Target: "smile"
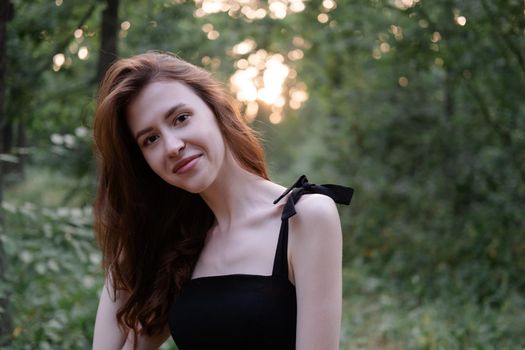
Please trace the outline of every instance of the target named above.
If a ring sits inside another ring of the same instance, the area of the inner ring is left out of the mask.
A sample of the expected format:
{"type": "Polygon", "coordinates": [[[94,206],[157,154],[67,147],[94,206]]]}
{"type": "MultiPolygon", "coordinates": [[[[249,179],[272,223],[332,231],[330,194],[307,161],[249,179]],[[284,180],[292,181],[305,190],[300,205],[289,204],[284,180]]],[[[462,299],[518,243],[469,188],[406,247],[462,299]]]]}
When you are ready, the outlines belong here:
{"type": "Polygon", "coordinates": [[[182,174],[187,172],[193,169],[193,168],[197,163],[202,155],[203,154],[198,154],[198,155],[187,157],[177,162],[173,169],[173,173],[178,174],[182,174]]]}

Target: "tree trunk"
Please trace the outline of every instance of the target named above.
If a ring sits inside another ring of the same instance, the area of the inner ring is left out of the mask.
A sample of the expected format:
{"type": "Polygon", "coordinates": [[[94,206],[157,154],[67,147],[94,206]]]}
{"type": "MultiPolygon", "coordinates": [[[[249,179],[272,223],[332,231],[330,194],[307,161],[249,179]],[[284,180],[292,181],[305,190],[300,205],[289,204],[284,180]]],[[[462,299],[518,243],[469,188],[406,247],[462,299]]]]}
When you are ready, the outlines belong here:
{"type": "MultiPolygon", "coordinates": [[[[5,84],[6,62],[6,57],[7,21],[11,18],[13,7],[8,0],[0,0],[0,128],[2,135],[6,120],[5,109],[5,84]]],[[[0,336],[8,338],[12,331],[12,320],[8,295],[0,294],[0,325],[0,336]]],[[[5,280],[6,274],[6,258],[2,243],[0,239],[0,280],[5,280]]],[[[4,178],[4,166],[5,162],[0,161],[0,205],[3,200],[4,178]]],[[[3,228],[4,222],[1,210],[0,213],[0,228],[3,228]]],[[[5,153],[3,142],[0,142],[0,154],[5,153]]]]}
{"type": "Polygon", "coordinates": [[[119,26],[118,19],[118,14],[119,0],[106,0],[106,7],[103,12],[102,17],[101,39],[100,46],[100,52],[97,71],[97,82],[100,82],[109,66],[114,62],[117,57],[117,50],[118,30],[119,26]]]}

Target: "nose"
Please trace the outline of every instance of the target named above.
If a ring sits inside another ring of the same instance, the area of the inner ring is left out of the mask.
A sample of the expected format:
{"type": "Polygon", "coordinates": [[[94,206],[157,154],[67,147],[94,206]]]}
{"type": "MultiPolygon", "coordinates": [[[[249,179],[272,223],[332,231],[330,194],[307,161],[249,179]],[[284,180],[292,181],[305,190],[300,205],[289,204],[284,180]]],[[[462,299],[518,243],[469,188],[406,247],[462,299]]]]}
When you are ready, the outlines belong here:
{"type": "Polygon", "coordinates": [[[164,144],[166,152],[169,157],[178,157],[180,153],[185,147],[186,146],[184,141],[179,137],[171,133],[167,133],[164,137],[164,144]]]}

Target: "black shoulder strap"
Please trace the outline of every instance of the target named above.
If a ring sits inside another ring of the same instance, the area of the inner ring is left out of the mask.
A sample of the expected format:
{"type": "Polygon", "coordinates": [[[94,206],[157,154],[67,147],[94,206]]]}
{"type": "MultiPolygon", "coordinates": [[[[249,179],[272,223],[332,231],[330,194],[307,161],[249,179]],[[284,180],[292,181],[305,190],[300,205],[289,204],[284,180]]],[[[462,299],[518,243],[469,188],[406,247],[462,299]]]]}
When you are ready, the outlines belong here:
{"type": "Polygon", "coordinates": [[[284,207],[281,219],[282,220],[274,262],[273,272],[272,275],[288,278],[288,263],[287,256],[288,234],[288,219],[292,216],[296,214],[295,205],[303,194],[317,193],[326,195],[332,198],[336,203],[350,205],[354,190],[352,188],[338,185],[329,184],[317,185],[308,183],[306,176],[302,175],[298,180],[272,203],[276,204],[289,193],[291,193],[284,207]]]}

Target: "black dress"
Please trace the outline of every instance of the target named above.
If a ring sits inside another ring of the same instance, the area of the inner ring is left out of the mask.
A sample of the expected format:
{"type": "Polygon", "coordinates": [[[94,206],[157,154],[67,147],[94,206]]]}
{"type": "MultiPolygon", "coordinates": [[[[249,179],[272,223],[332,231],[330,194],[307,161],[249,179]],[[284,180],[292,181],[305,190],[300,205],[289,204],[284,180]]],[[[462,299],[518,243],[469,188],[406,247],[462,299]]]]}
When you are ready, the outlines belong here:
{"type": "Polygon", "coordinates": [[[296,298],[295,287],[288,279],[287,245],[288,239],[288,219],[296,213],[295,204],[303,194],[318,193],[330,196],[336,203],[349,204],[353,193],[351,188],[335,185],[310,185],[303,174],[299,179],[276,200],[274,204],[292,191],[283,209],[281,226],[275,255],[272,276],[245,274],[237,274],[203,277],[192,279],[185,285],[180,295],[176,297],[169,310],[168,319],[169,328],[173,338],[180,350],[239,349],[283,349],[291,350],[295,349],[296,327],[296,298]]]}

